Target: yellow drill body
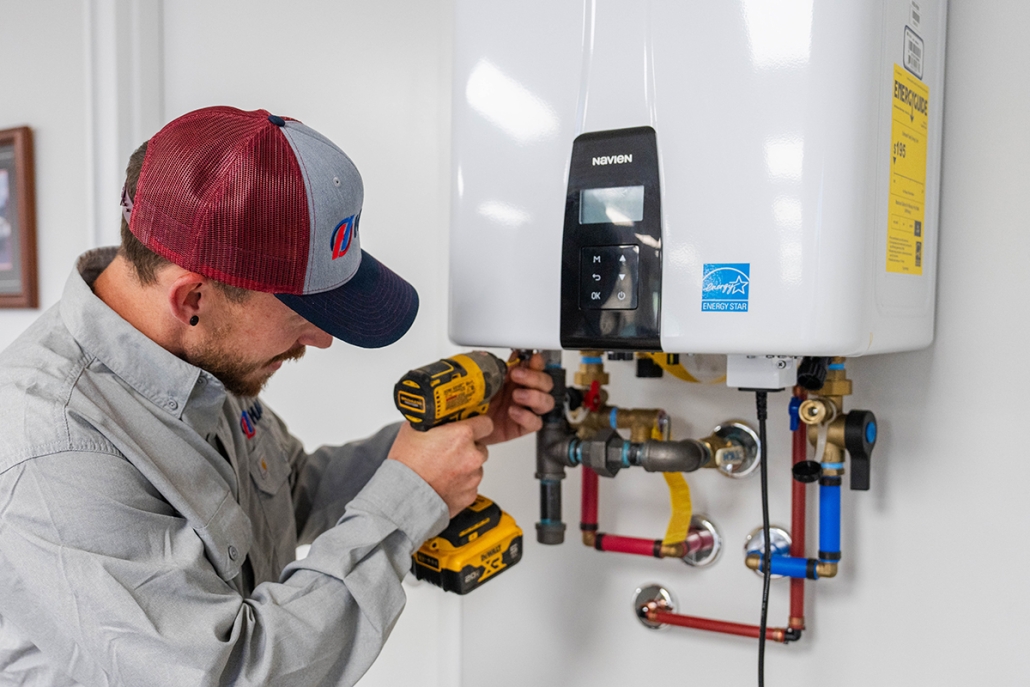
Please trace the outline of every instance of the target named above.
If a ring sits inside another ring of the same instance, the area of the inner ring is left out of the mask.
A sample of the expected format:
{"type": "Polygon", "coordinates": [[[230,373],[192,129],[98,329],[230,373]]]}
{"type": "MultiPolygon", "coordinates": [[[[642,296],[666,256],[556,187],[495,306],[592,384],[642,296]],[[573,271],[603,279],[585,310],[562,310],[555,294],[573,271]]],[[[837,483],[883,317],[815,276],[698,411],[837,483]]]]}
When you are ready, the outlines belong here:
{"type": "MultiPolygon", "coordinates": [[[[448,591],[466,594],[518,562],[522,552],[522,531],[511,516],[503,512],[497,504],[483,496],[477,496],[476,501],[453,518],[447,528],[439,535],[425,542],[412,557],[412,573],[419,579],[424,579],[448,591]]],[[[487,352],[474,351],[441,360],[408,372],[394,387],[395,406],[417,431],[425,431],[446,423],[485,414],[492,399],[503,386],[509,365],[487,352]]]]}

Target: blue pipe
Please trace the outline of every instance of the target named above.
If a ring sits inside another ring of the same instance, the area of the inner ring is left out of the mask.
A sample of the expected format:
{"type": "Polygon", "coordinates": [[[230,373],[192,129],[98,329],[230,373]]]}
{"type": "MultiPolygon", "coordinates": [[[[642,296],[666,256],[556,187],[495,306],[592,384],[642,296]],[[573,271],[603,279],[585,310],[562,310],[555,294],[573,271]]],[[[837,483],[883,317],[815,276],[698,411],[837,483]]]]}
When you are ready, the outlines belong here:
{"type": "Polygon", "coordinates": [[[841,516],[841,485],[820,484],[819,506],[820,510],[819,535],[819,558],[824,561],[831,562],[837,562],[841,559],[840,546],[841,516]]]}
{"type": "MultiPolygon", "coordinates": [[[[785,556],[772,556],[770,560],[770,570],[771,574],[794,578],[799,578],[818,579],[818,574],[813,564],[810,568],[810,563],[809,559],[797,557],[785,556]]],[[[763,561],[759,561],[759,572],[764,572],[764,568],[763,561]]]]}

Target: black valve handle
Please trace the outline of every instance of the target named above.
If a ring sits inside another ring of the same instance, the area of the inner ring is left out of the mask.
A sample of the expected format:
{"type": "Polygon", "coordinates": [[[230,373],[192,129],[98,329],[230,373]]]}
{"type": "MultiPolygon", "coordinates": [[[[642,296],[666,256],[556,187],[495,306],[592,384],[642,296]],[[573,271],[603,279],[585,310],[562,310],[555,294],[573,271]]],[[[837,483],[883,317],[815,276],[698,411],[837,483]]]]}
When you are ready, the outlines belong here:
{"type": "Polygon", "coordinates": [[[845,446],[851,458],[850,481],[850,489],[868,491],[870,487],[870,458],[877,439],[877,425],[875,416],[871,411],[863,410],[853,410],[846,415],[844,431],[845,446]]]}

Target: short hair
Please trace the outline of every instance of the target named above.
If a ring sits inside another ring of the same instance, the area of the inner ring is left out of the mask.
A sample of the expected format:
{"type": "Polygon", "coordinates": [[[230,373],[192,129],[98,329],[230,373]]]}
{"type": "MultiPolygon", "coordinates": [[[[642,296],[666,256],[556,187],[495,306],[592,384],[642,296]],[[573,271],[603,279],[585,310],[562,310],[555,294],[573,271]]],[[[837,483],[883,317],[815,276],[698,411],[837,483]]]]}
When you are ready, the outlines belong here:
{"type": "MultiPolygon", "coordinates": [[[[173,263],[149,249],[130,231],[128,223],[123,216],[121,223],[121,244],[118,252],[131,265],[140,284],[147,286],[156,283],[156,274],[158,269],[173,263]]],[[[126,171],[126,191],[130,200],[134,201],[138,182],[149,141],[145,141],[130,157],[126,171]]],[[[231,302],[242,303],[250,297],[251,292],[246,289],[226,284],[217,280],[211,279],[213,283],[231,302]]]]}

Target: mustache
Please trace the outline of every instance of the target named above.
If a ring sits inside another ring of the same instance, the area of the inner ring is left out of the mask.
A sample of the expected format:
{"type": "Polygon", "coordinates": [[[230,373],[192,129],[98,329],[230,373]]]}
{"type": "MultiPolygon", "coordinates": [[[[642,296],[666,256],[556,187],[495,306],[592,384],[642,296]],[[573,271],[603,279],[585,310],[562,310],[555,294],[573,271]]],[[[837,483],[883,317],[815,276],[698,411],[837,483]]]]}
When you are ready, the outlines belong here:
{"type": "Polygon", "coordinates": [[[306,347],[303,345],[299,345],[283,353],[276,356],[270,360],[268,364],[293,360],[299,360],[306,354],[306,347]]]}

